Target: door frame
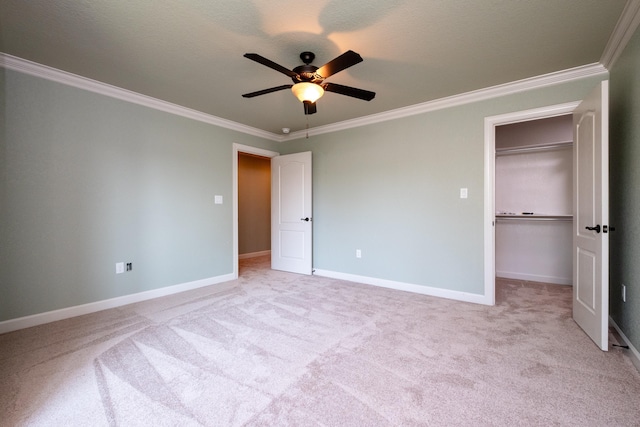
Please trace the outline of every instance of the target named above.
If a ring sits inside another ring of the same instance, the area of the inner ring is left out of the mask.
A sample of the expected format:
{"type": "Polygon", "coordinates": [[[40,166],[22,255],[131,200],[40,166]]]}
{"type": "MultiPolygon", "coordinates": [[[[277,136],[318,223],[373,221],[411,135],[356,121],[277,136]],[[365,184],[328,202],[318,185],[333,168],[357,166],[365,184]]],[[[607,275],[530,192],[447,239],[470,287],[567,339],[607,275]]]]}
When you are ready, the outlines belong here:
{"type": "Polygon", "coordinates": [[[567,103],[527,110],[508,113],[495,116],[485,117],[484,124],[484,161],[485,167],[484,192],[485,196],[484,203],[485,208],[484,217],[484,269],[485,273],[484,282],[484,303],[488,305],[495,305],[495,141],[496,127],[504,125],[571,114],[581,102],[575,101],[567,103]]]}
{"type": "Polygon", "coordinates": [[[232,143],[232,195],[233,199],[232,204],[233,230],[233,278],[236,279],[239,277],[239,256],[238,252],[239,248],[238,235],[238,179],[238,157],[239,153],[244,153],[256,155],[269,158],[272,158],[280,155],[280,153],[255,147],[245,145],[237,143],[232,143]]]}

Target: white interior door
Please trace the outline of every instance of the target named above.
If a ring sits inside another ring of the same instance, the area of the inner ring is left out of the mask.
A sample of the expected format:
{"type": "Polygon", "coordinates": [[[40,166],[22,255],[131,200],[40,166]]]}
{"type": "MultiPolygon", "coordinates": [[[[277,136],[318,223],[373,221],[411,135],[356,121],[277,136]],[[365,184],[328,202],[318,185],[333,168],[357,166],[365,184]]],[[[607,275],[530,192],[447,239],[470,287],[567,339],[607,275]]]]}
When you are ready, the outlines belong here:
{"type": "Polygon", "coordinates": [[[273,269],[309,275],[312,273],[312,159],[311,152],[305,152],[274,157],[271,161],[271,177],[272,199],[271,226],[272,240],[271,260],[273,269]]]}
{"type": "Polygon", "coordinates": [[[578,106],[574,113],[574,210],[573,287],[573,318],[594,342],[604,351],[608,350],[608,306],[609,298],[608,269],[608,95],[608,81],[604,81],[578,106]]]}

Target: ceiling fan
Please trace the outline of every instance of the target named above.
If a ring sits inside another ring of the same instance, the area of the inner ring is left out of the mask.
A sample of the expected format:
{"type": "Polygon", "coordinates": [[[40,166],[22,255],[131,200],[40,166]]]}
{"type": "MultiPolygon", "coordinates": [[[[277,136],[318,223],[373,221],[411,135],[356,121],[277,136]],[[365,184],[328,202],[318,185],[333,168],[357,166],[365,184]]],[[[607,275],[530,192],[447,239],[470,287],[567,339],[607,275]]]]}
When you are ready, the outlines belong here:
{"type": "Polygon", "coordinates": [[[315,54],[311,52],[301,52],[300,57],[304,64],[290,70],[256,53],[247,53],[243,56],[284,74],[288,76],[293,80],[293,84],[283,85],[249,93],[243,94],[244,98],[250,98],[290,88],[294,94],[303,104],[305,114],[313,114],[317,112],[316,101],[323,95],[325,91],[332,92],[368,101],[372,100],[375,96],[375,92],[365,90],[333,83],[324,83],[325,79],[343,70],[363,61],[362,57],[354,51],[349,50],[319,68],[311,64],[315,58],[315,54]]]}

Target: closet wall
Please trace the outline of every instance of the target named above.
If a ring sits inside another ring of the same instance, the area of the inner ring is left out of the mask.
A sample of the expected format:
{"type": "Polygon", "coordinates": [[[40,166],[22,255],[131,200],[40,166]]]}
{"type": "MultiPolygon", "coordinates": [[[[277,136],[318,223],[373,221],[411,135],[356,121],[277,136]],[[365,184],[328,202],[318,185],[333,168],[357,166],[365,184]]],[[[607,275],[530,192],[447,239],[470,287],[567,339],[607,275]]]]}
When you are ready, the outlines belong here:
{"type": "Polygon", "coordinates": [[[572,154],[573,148],[572,115],[562,116],[496,127],[496,188],[495,195],[496,217],[496,273],[498,277],[568,285],[572,284],[572,177],[573,173],[572,154]]]}

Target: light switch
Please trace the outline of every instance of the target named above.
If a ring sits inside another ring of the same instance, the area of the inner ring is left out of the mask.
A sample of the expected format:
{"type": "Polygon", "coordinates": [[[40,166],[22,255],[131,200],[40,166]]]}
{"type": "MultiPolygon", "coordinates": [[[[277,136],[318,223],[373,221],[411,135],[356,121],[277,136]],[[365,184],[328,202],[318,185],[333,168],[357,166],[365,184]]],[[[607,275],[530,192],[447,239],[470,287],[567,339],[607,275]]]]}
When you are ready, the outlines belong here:
{"type": "Polygon", "coordinates": [[[223,204],[223,196],[221,195],[215,195],[214,199],[214,203],[217,204],[223,204]]]}
{"type": "Polygon", "coordinates": [[[466,188],[460,188],[460,198],[462,199],[466,199],[468,196],[468,189],[466,188]]]}

